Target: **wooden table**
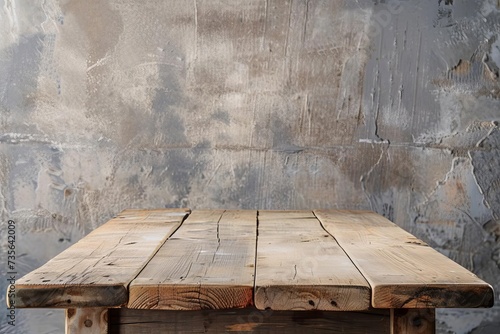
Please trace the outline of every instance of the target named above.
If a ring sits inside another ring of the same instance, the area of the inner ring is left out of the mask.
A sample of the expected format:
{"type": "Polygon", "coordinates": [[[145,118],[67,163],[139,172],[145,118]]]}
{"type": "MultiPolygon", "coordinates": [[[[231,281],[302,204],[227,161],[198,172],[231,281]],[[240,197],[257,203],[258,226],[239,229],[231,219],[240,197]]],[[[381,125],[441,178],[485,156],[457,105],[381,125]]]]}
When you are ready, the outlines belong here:
{"type": "Polygon", "coordinates": [[[21,278],[15,285],[16,299],[7,302],[15,303],[15,307],[66,308],[66,333],[212,333],[229,332],[252,333],[324,333],[327,328],[333,332],[366,333],[433,333],[435,329],[435,308],[465,308],[492,307],[494,298],[493,288],[470,272],[381,216],[369,211],[346,211],[328,210],[306,211],[246,211],[160,209],[156,210],[125,210],[38,269],[21,278]]]}

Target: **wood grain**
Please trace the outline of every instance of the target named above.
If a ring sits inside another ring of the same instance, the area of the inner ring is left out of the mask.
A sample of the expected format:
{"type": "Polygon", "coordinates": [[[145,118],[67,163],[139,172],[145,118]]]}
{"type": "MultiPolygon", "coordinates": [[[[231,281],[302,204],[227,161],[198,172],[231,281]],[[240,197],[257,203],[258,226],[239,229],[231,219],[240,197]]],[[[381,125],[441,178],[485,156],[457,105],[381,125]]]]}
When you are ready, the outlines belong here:
{"type": "Polygon", "coordinates": [[[128,299],[127,287],[167,238],[178,228],[190,210],[184,209],[160,209],[158,210],[126,210],[105,224],[96,229],[81,240],[55,257],[44,265],[21,278],[16,283],[16,307],[82,307],[119,306],[125,304],[128,299]]]}
{"type": "Polygon", "coordinates": [[[390,321],[389,310],[369,312],[334,312],[312,311],[286,311],[258,310],[252,306],[247,308],[226,310],[176,311],[125,309],[109,309],[109,333],[132,334],[161,333],[249,333],[262,334],[266,333],[283,334],[349,333],[354,334],[388,334],[390,321]]]}
{"type": "Polygon", "coordinates": [[[369,285],[334,239],[323,229],[320,223],[311,212],[280,212],[282,213],[259,211],[259,218],[257,254],[257,266],[255,284],[255,304],[258,309],[287,310],[367,310],[370,305],[370,289],[369,285]]]}
{"type": "Polygon", "coordinates": [[[390,322],[391,334],[435,334],[435,310],[433,309],[419,308],[421,309],[391,309],[390,314],[390,322]]]}
{"type": "Polygon", "coordinates": [[[129,308],[181,310],[220,309],[244,307],[252,304],[253,295],[257,215],[255,211],[194,210],[181,227],[159,250],[157,254],[130,285],[130,293],[129,308]]]}
{"type": "Polygon", "coordinates": [[[312,210],[259,210],[259,221],[281,219],[285,216],[287,220],[298,219],[314,219],[316,218],[312,210]]]}
{"type": "Polygon", "coordinates": [[[108,334],[108,308],[69,308],[66,311],[65,334],[108,334]]]}
{"type": "Polygon", "coordinates": [[[329,233],[331,233],[346,252],[372,287],[372,307],[377,308],[402,308],[491,307],[493,303],[493,290],[491,286],[480,279],[472,273],[430,247],[425,243],[383,217],[373,212],[363,211],[318,210],[314,212],[329,233]]]}

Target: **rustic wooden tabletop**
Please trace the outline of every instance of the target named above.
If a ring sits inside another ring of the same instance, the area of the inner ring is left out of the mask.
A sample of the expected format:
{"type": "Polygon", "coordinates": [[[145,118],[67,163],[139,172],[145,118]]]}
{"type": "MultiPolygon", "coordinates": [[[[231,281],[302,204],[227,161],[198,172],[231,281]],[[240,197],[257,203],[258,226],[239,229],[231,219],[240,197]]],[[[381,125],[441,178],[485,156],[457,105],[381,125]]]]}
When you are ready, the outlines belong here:
{"type": "MultiPolygon", "coordinates": [[[[434,332],[434,308],[465,308],[492,307],[494,297],[491,286],[415,237],[376,213],[365,211],[322,210],[310,211],[261,211],[159,209],[155,210],[126,210],[39,268],[17,281],[15,307],[67,308],[67,332],[101,333],[121,325],[120,333],[127,332],[125,326],[131,316],[141,326],[157,323],[160,317],[157,313],[139,314],[140,310],[170,310],[161,328],[167,330],[168,324],[184,324],[195,332],[196,325],[186,322],[178,311],[221,310],[217,313],[190,313],[190,317],[224,323],[211,326],[215,332],[223,328],[255,333],[264,332],[257,329],[281,326],[298,318],[313,332],[316,327],[306,319],[317,319],[319,311],[344,311],[357,312],[358,325],[362,314],[375,316],[379,323],[387,322],[387,332],[434,332]],[[238,315],[261,320],[228,324],[228,314],[233,314],[233,323],[238,315]],[[240,309],[235,313],[227,313],[233,309],[240,309]],[[309,311],[299,315],[297,311],[309,311]],[[107,317],[109,307],[112,315],[107,317]]],[[[367,325],[353,332],[373,332],[373,326],[367,325]]],[[[316,321],[317,328],[336,327],[332,324],[316,321]]],[[[322,313],[324,319],[331,319],[332,313],[322,313]]],[[[136,327],[129,332],[143,333],[136,327]]]]}

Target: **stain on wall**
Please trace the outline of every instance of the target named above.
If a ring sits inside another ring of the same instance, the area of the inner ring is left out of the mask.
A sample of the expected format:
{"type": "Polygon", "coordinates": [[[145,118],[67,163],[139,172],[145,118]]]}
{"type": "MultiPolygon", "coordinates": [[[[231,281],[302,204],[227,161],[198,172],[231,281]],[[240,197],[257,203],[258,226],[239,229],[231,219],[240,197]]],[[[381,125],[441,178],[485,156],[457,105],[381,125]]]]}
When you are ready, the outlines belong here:
{"type": "MultiPolygon", "coordinates": [[[[9,218],[18,222],[18,270],[20,275],[33,270],[126,207],[166,207],[280,209],[335,208],[371,209],[389,218],[484,279],[500,292],[500,135],[498,124],[500,117],[500,7],[497,0],[421,1],[417,0],[357,1],[295,0],[194,0],[190,1],[74,0],[0,0],[0,206],[3,225],[9,218]]],[[[441,333],[493,333],[500,325],[500,296],[494,308],[481,310],[439,310],[437,327],[441,333]]],[[[64,315],[58,310],[18,310],[18,333],[62,332],[64,315]]],[[[10,328],[2,321],[0,333],[8,333],[10,328]]],[[[3,241],[7,230],[1,229],[3,241]]]]}

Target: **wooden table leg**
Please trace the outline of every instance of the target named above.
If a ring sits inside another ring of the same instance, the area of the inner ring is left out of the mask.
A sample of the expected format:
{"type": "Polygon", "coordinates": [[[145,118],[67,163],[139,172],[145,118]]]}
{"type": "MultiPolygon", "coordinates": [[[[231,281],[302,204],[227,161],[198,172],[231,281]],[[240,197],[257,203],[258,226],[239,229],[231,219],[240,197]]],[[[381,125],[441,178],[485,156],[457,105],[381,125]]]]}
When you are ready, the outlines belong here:
{"type": "Polygon", "coordinates": [[[390,334],[401,334],[405,333],[410,334],[435,334],[435,309],[423,308],[421,309],[391,309],[390,315],[391,319],[390,323],[391,329],[390,334]]]}
{"type": "Polygon", "coordinates": [[[108,308],[71,308],[66,310],[66,334],[108,334],[108,308]]]}

